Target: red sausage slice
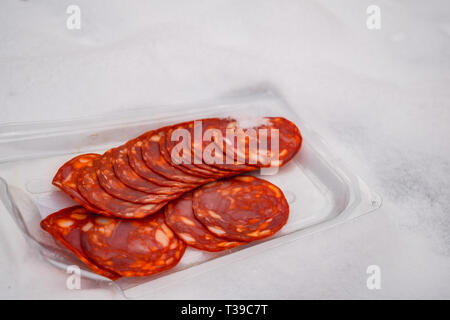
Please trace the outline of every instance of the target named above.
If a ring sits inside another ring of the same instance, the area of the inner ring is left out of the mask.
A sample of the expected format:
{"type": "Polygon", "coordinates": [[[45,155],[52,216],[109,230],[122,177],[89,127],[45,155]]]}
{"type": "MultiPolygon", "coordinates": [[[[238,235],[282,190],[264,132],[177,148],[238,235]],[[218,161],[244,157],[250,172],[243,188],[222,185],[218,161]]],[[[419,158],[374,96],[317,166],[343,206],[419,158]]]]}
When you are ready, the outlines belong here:
{"type": "MultiPolygon", "coordinates": [[[[129,145],[128,143],[124,145],[113,150],[112,161],[113,161],[114,171],[116,175],[123,183],[132,188],[138,190],[142,192],[160,194],[166,194],[170,195],[188,191],[193,187],[185,187],[171,186],[168,184],[167,186],[159,185],[148,180],[138,175],[130,165],[129,160],[128,151],[129,153],[129,145]]],[[[163,178],[165,182],[167,181],[163,177],[160,177],[162,181],[163,178]]]]}
{"type": "Polygon", "coordinates": [[[84,168],[93,166],[94,160],[95,160],[101,157],[99,154],[95,154],[85,154],[75,157],[64,164],[58,171],[53,179],[52,184],[59,188],[77,202],[82,205],[89,210],[95,212],[105,214],[107,214],[87,201],[79,192],[77,186],[77,182],[80,171],[84,168]]]}
{"type": "Polygon", "coordinates": [[[142,144],[141,137],[138,138],[127,143],[128,149],[129,164],[137,174],[149,181],[159,185],[164,186],[184,188],[189,188],[195,187],[191,184],[187,183],[170,179],[157,173],[148,167],[144,161],[142,154],[142,144]]]}
{"type": "Polygon", "coordinates": [[[112,161],[112,150],[108,150],[98,161],[97,175],[100,184],[107,193],[119,199],[131,202],[144,204],[149,203],[159,203],[171,200],[179,197],[180,193],[171,195],[145,193],[134,189],[130,188],[117,178],[114,172],[112,161]]]}
{"type": "Polygon", "coordinates": [[[171,128],[160,129],[160,135],[165,137],[159,140],[160,149],[160,153],[168,163],[175,167],[179,170],[187,174],[201,177],[206,178],[215,178],[218,174],[213,172],[197,166],[193,164],[193,159],[186,159],[189,160],[185,163],[183,162],[179,163],[175,163],[171,158],[171,154],[167,152],[166,141],[166,136],[171,134],[171,128]]]}
{"type": "Polygon", "coordinates": [[[96,171],[96,165],[95,162],[93,167],[87,167],[81,170],[79,174],[77,185],[79,191],[84,198],[90,203],[99,208],[108,215],[123,218],[143,218],[156,212],[165,205],[168,201],[155,204],[138,204],[118,199],[109,194],[100,186],[96,171]]]}
{"type": "MultiPolygon", "coordinates": [[[[227,121],[223,119],[211,118],[213,119],[202,119],[197,122],[191,121],[175,125],[166,129],[164,141],[160,141],[161,148],[167,151],[162,153],[166,159],[171,156],[174,149],[180,142],[180,139],[177,140],[173,135],[176,130],[185,130],[189,135],[191,142],[190,146],[187,146],[190,150],[188,158],[180,149],[179,157],[185,159],[187,163],[183,163],[178,164],[183,168],[197,172],[206,176],[213,176],[217,178],[228,176],[236,173],[214,167],[208,164],[203,157],[204,148],[210,144],[214,145],[212,139],[209,141],[203,139],[205,132],[209,129],[220,130],[226,126],[227,121]],[[200,144],[196,145],[194,128],[196,123],[199,127],[197,130],[201,140],[200,144]]],[[[221,153],[217,155],[222,163],[225,163],[224,156],[219,148],[214,148],[221,153]]]]}
{"type": "MultiPolygon", "coordinates": [[[[203,134],[209,130],[214,130],[221,134],[222,138],[222,141],[216,141],[215,138],[209,139],[214,141],[208,141],[207,139],[203,139],[202,146],[202,153],[206,153],[207,155],[212,154],[213,157],[217,152],[222,159],[222,163],[218,162],[213,162],[209,165],[220,170],[224,170],[236,174],[236,172],[240,173],[244,172],[248,172],[259,169],[258,167],[235,161],[234,157],[230,156],[223,152],[224,148],[220,148],[219,145],[224,145],[227,133],[226,130],[235,123],[235,120],[228,118],[224,119],[214,118],[207,119],[202,119],[202,124],[203,134]],[[214,155],[211,149],[214,149],[214,155]],[[218,147],[215,149],[214,146],[218,147]]],[[[198,151],[200,146],[193,146],[193,150],[195,147],[198,151]]]]}
{"type": "Polygon", "coordinates": [[[192,193],[187,193],[182,197],[168,204],[165,209],[165,218],[168,225],[186,244],[195,248],[212,252],[221,251],[235,247],[245,243],[246,242],[231,241],[220,238],[210,232],[198,221],[194,215],[192,207],[192,193]]]}
{"type": "Polygon", "coordinates": [[[167,178],[191,184],[196,186],[213,181],[214,179],[197,176],[185,173],[166,161],[161,152],[159,141],[164,139],[164,135],[163,131],[159,131],[150,135],[145,139],[140,140],[137,144],[141,143],[142,155],[146,165],[153,171],[167,178]]]}
{"type": "Polygon", "coordinates": [[[279,230],[287,221],[289,214],[289,207],[283,193],[279,188],[267,181],[250,176],[240,176],[212,183],[202,187],[194,192],[193,201],[193,207],[195,216],[209,231],[217,236],[227,239],[241,241],[250,241],[260,239],[271,236],[279,230]]]}
{"type": "Polygon", "coordinates": [[[120,278],[120,276],[114,272],[108,270],[96,264],[86,256],[82,249],[80,239],[80,229],[89,219],[93,214],[81,206],[75,206],[63,209],[48,216],[40,223],[42,229],[46,231],[57,241],[63,245],[76,255],[79,259],[91,268],[96,273],[113,280],[120,278]]]}
{"type": "Polygon", "coordinates": [[[98,217],[93,218],[86,224],[82,227],[81,242],[82,248],[88,257],[97,264],[114,271],[118,274],[125,277],[136,276],[146,276],[158,273],[171,268],[177,264],[183,255],[185,250],[185,245],[170,229],[165,223],[163,214],[161,212],[152,216],[143,219],[129,220],[124,220],[112,218],[98,217]]]}
{"type": "MultiPolygon", "coordinates": [[[[239,155],[241,160],[245,160],[245,164],[254,164],[261,167],[280,167],[294,157],[300,149],[302,141],[302,137],[299,130],[295,124],[285,118],[279,117],[268,117],[260,119],[261,124],[255,127],[249,128],[255,130],[255,137],[253,141],[258,142],[267,141],[265,148],[260,145],[251,153],[249,149],[250,145],[248,137],[243,136],[234,138],[234,142],[228,139],[224,139],[223,150],[230,149],[235,155],[237,160],[239,155]],[[272,144],[272,132],[277,132],[279,137],[273,135],[273,140],[278,142],[278,157],[276,157],[276,152],[275,145],[272,144]],[[245,150],[238,150],[238,139],[245,146],[245,150]],[[266,139],[263,139],[263,132],[266,132],[266,139]]],[[[242,128],[240,122],[234,122],[229,124],[229,129],[237,133],[239,129],[247,130],[247,128],[242,128]]]]}

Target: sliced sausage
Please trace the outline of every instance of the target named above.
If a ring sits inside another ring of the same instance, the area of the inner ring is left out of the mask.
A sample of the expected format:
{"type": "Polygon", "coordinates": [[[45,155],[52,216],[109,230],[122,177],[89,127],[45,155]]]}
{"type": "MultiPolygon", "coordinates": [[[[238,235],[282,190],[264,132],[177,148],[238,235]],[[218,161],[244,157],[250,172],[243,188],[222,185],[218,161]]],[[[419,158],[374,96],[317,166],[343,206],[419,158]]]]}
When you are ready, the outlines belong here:
{"type": "MultiPolygon", "coordinates": [[[[143,192],[159,194],[174,194],[188,191],[193,187],[187,187],[171,186],[168,183],[167,186],[159,185],[148,180],[142,177],[136,173],[134,169],[130,166],[128,153],[129,151],[129,145],[128,143],[124,145],[117,148],[113,149],[112,162],[113,160],[114,171],[116,175],[123,183],[132,188],[143,192]]],[[[167,180],[160,176],[166,183],[169,180],[167,180]]]]}
{"type": "Polygon", "coordinates": [[[166,160],[161,153],[160,144],[159,145],[160,140],[163,141],[164,137],[164,131],[157,131],[151,135],[147,138],[141,140],[141,147],[142,155],[146,165],[152,170],[165,177],[171,179],[191,184],[196,186],[213,181],[215,179],[202,177],[187,173],[180,170],[166,160]]]}
{"type": "Polygon", "coordinates": [[[212,183],[195,190],[193,198],[193,206],[195,217],[212,233],[219,237],[232,240],[241,241],[250,241],[260,239],[271,236],[280,229],[287,221],[289,214],[289,207],[284,195],[279,188],[267,181],[250,176],[238,176],[233,178],[212,183]]]}
{"type": "Polygon", "coordinates": [[[121,180],[116,177],[112,162],[112,157],[113,151],[109,149],[98,161],[97,176],[100,184],[107,193],[119,199],[131,202],[143,204],[167,202],[180,196],[180,192],[171,195],[163,194],[155,194],[142,192],[131,188],[124,184],[121,180]]]}
{"type": "MultiPolygon", "coordinates": [[[[183,168],[197,172],[206,176],[212,176],[218,178],[229,176],[235,174],[235,173],[228,170],[217,168],[207,163],[214,159],[204,159],[203,154],[204,150],[210,145],[214,145],[213,138],[211,136],[209,141],[204,139],[204,134],[208,129],[220,130],[225,127],[228,121],[224,119],[213,118],[211,119],[202,119],[197,122],[191,121],[182,123],[169,127],[165,131],[165,140],[160,142],[161,149],[167,150],[162,154],[166,159],[170,156],[171,157],[175,147],[180,143],[181,138],[177,140],[175,136],[173,135],[176,130],[186,130],[190,138],[190,143],[186,147],[190,149],[189,157],[180,150],[179,149],[178,157],[184,159],[186,163],[182,162],[179,165],[183,168]],[[196,145],[194,127],[196,123],[201,124],[201,130],[200,127],[196,130],[200,136],[198,138],[202,140],[199,145],[196,145]]],[[[225,163],[224,156],[219,148],[213,148],[210,153],[217,157],[218,162],[225,163]],[[219,154],[212,151],[216,150],[220,152],[219,154]]]]}
{"type": "Polygon", "coordinates": [[[79,259],[91,268],[96,273],[113,280],[120,278],[118,274],[102,267],[96,264],[86,256],[82,249],[80,239],[80,231],[82,226],[88,221],[90,217],[95,215],[79,205],[67,208],[63,209],[48,216],[40,223],[42,229],[46,231],[57,241],[63,245],[76,255],[79,259]]]}
{"type": "Polygon", "coordinates": [[[216,236],[200,223],[194,215],[192,205],[192,193],[190,192],[184,195],[180,198],[168,204],[165,208],[165,216],[166,222],[173,231],[188,245],[198,249],[215,252],[216,251],[221,251],[235,247],[245,243],[246,242],[230,241],[216,236]]]}
{"type": "Polygon", "coordinates": [[[183,188],[187,188],[197,186],[187,183],[171,179],[159,174],[146,165],[143,158],[142,153],[142,142],[140,137],[127,143],[128,147],[129,164],[137,174],[149,181],[162,186],[176,187],[183,188]]]}
{"type": "Polygon", "coordinates": [[[77,202],[82,205],[89,210],[95,212],[105,214],[102,210],[96,207],[90,203],[82,196],[78,190],[77,186],[77,182],[80,171],[84,168],[93,166],[94,160],[95,160],[101,157],[101,155],[92,153],[90,154],[84,154],[73,158],[60,167],[53,179],[52,184],[59,188],[77,202]]]}
{"type": "Polygon", "coordinates": [[[298,128],[293,122],[281,117],[266,117],[261,119],[259,126],[245,128],[237,121],[230,123],[228,129],[235,133],[241,130],[254,130],[255,134],[252,140],[258,147],[250,152],[250,135],[245,135],[237,136],[232,139],[224,139],[222,146],[224,154],[228,148],[234,156],[235,160],[245,161],[245,164],[250,164],[262,167],[280,167],[294,157],[301,148],[302,141],[302,137],[298,128]],[[274,144],[272,144],[272,137],[275,142],[278,142],[278,156],[274,144]],[[239,150],[238,146],[239,142],[245,146],[245,150],[239,150]],[[278,136],[272,136],[272,132],[278,133],[278,136]],[[266,141],[266,146],[261,145],[263,141],[266,141]],[[265,133],[266,139],[264,139],[263,133],[265,133]]]}
{"type": "Polygon", "coordinates": [[[156,212],[165,205],[167,201],[155,204],[139,204],[117,199],[109,194],[100,186],[96,171],[96,163],[91,167],[83,168],[79,174],[77,186],[80,193],[88,202],[102,210],[102,215],[104,211],[108,215],[123,218],[143,218],[156,212]]]}
{"type": "Polygon", "coordinates": [[[100,217],[96,217],[92,219],[82,227],[81,242],[83,250],[89,258],[97,264],[114,271],[118,274],[125,277],[136,276],[146,276],[158,273],[171,268],[177,264],[183,255],[186,247],[183,241],[178,238],[165,223],[163,213],[159,213],[143,219],[124,220],[112,218],[100,217]]]}

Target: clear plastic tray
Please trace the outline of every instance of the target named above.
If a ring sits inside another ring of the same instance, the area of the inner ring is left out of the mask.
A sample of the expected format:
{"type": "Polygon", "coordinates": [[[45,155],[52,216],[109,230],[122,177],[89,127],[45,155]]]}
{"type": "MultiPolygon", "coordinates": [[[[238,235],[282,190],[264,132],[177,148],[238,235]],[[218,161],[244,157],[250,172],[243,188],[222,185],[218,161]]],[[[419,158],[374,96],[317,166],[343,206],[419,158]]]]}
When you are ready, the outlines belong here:
{"type": "Polygon", "coordinates": [[[255,92],[189,105],[152,107],[94,117],[64,121],[17,124],[7,124],[0,127],[0,198],[26,238],[50,263],[64,270],[70,265],[79,265],[85,278],[92,286],[107,285],[118,290],[127,297],[155,296],[159,288],[175,283],[177,279],[184,278],[219,267],[274,246],[278,246],[369,212],[379,207],[381,203],[380,197],[370,191],[364,182],[330,154],[320,137],[309,128],[280,96],[272,90],[266,89],[255,92]],[[298,125],[304,138],[302,149],[293,160],[279,170],[278,174],[262,177],[282,188],[289,202],[291,213],[288,222],[280,232],[269,238],[219,253],[210,253],[188,248],[180,263],[173,269],[154,276],[139,278],[123,278],[116,281],[109,280],[93,273],[68,251],[59,245],[39,227],[40,221],[49,214],[75,202],[52,185],[51,180],[57,169],[66,161],[77,154],[89,152],[102,153],[110,147],[117,146],[146,131],[170,124],[192,119],[214,116],[244,116],[284,116],[298,125]]]}

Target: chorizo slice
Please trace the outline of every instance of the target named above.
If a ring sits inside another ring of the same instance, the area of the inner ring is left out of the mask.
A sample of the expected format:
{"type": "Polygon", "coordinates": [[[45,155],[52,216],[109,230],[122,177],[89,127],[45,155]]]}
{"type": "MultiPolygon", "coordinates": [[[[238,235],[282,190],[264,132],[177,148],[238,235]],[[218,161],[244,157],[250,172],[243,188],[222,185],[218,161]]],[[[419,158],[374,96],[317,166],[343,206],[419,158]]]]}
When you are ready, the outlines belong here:
{"type": "MultiPolygon", "coordinates": [[[[168,155],[172,155],[173,149],[180,142],[173,138],[173,132],[177,129],[185,129],[190,133],[191,139],[191,159],[194,159],[194,165],[215,173],[218,178],[230,176],[240,173],[256,170],[260,167],[247,165],[243,161],[240,163],[236,161],[233,154],[228,155],[224,153],[227,134],[226,130],[232,128],[236,125],[236,120],[228,118],[208,118],[202,119],[197,122],[192,121],[179,124],[171,127],[165,137],[165,147],[168,151],[162,155],[167,159],[168,155]],[[195,133],[196,130],[201,133],[201,143],[196,142],[195,133]],[[194,128],[196,123],[201,124],[201,130],[194,128]],[[196,165],[195,159],[202,163],[196,165]]],[[[186,157],[180,150],[179,157],[186,159],[186,157]]],[[[187,166],[181,163],[180,166],[187,166]]],[[[234,149],[229,149],[234,152],[234,149]]]]}
{"type": "MultiPolygon", "coordinates": [[[[224,144],[226,140],[227,134],[226,130],[235,123],[235,120],[230,118],[210,118],[206,119],[202,119],[202,126],[203,136],[209,130],[213,130],[222,137],[219,139],[213,134],[208,135],[208,139],[203,139],[201,146],[203,155],[214,158],[217,153],[217,158],[221,158],[222,162],[216,161],[211,162],[211,166],[217,169],[224,171],[231,172],[228,176],[238,173],[248,172],[259,169],[257,168],[259,167],[246,164],[245,162],[240,163],[234,159],[234,155],[228,155],[222,151],[224,150],[224,144]],[[221,144],[222,148],[218,148],[221,144]]],[[[197,149],[199,154],[200,149],[200,145],[198,146],[194,146],[193,149],[197,149]]]]}
{"type": "Polygon", "coordinates": [[[75,157],[65,163],[57,172],[52,181],[52,184],[56,186],[73,199],[77,202],[82,205],[89,210],[95,212],[103,214],[107,214],[87,201],[79,192],[77,186],[77,182],[79,174],[83,168],[92,167],[95,160],[101,157],[101,155],[92,153],[90,154],[83,154],[75,157]]]}
{"type": "Polygon", "coordinates": [[[141,137],[139,137],[127,143],[128,147],[128,153],[129,163],[132,168],[138,175],[151,182],[163,186],[176,187],[183,188],[187,188],[197,186],[187,183],[171,179],[159,174],[146,165],[142,155],[142,144],[141,137]]]}
{"type": "Polygon", "coordinates": [[[161,156],[165,161],[165,162],[178,171],[179,171],[188,176],[192,176],[196,178],[200,181],[205,181],[201,183],[207,183],[207,182],[215,180],[215,175],[209,171],[203,170],[205,169],[198,168],[191,164],[177,163],[172,160],[171,155],[167,153],[165,143],[167,131],[170,127],[165,127],[158,130],[158,134],[159,138],[155,136],[153,138],[158,142],[159,146],[159,152],[161,156]]]}
{"type": "Polygon", "coordinates": [[[89,219],[93,214],[82,206],[75,206],[63,209],[48,216],[40,223],[41,228],[50,234],[55,240],[63,245],[73,253],[96,273],[113,280],[120,278],[121,277],[117,274],[96,264],[86,256],[82,249],[80,240],[81,228],[89,219]]]}
{"type": "MultiPolygon", "coordinates": [[[[129,143],[126,144],[114,149],[113,150],[112,160],[115,174],[123,183],[132,188],[138,190],[142,192],[160,194],[178,194],[192,189],[192,187],[187,187],[171,186],[168,183],[167,186],[159,185],[148,180],[138,175],[130,165],[128,153],[129,153],[129,143]]],[[[166,183],[167,180],[160,176],[166,183]]]]}
{"type": "Polygon", "coordinates": [[[301,147],[302,141],[302,137],[298,128],[293,122],[281,117],[267,117],[260,119],[258,126],[251,126],[247,127],[238,121],[231,122],[228,126],[228,130],[236,135],[231,138],[224,139],[222,146],[222,152],[230,154],[234,154],[234,159],[249,164],[255,165],[261,167],[280,167],[290,160],[297,154],[301,147]],[[238,132],[246,132],[246,135],[238,135],[238,132]],[[251,131],[255,132],[253,136],[247,133],[251,131]],[[276,146],[273,142],[278,142],[278,153],[276,146]],[[253,141],[255,147],[251,148],[251,141],[253,141]],[[238,149],[239,144],[245,148],[238,149]]]}
{"type": "Polygon", "coordinates": [[[149,203],[159,203],[177,198],[182,194],[180,192],[171,195],[163,194],[155,194],[142,192],[131,188],[126,185],[119,179],[115,176],[112,160],[112,154],[113,150],[110,149],[101,157],[97,160],[98,166],[96,171],[99,183],[107,193],[119,199],[131,202],[144,204],[149,203]]]}
{"type": "Polygon", "coordinates": [[[259,179],[252,176],[237,176],[237,177],[208,184],[194,191],[193,200],[194,215],[209,231],[219,237],[226,239],[240,241],[250,241],[268,237],[279,231],[287,221],[289,214],[289,207],[285,197],[280,189],[266,180],[259,179]]]}
{"type": "Polygon", "coordinates": [[[222,128],[226,128],[226,124],[229,120],[214,118],[209,119],[204,119],[196,121],[191,121],[178,124],[166,129],[164,141],[160,141],[161,148],[166,150],[163,155],[168,161],[167,157],[171,157],[175,147],[180,143],[180,139],[176,139],[174,135],[173,135],[176,130],[186,130],[190,138],[190,145],[185,146],[190,149],[189,157],[181,150],[179,150],[178,157],[186,161],[179,164],[183,168],[208,176],[212,176],[219,178],[229,176],[236,173],[229,170],[217,168],[211,165],[212,161],[217,159],[218,162],[225,163],[224,156],[219,148],[213,148],[209,154],[208,159],[204,159],[204,151],[208,146],[210,144],[214,145],[213,135],[206,139],[205,133],[209,130],[216,130],[220,131],[222,128]],[[200,143],[196,141],[195,132],[196,130],[198,132],[200,143]],[[198,127],[194,132],[195,124],[197,123],[198,127]],[[216,153],[215,151],[220,152],[220,154],[216,153]]]}
{"type": "Polygon", "coordinates": [[[151,134],[146,139],[140,139],[142,155],[145,163],[150,169],[167,178],[190,184],[196,186],[213,181],[215,179],[202,177],[181,171],[176,165],[168,162],[162,155],[159,142],[164,139],[164,132],[160,130],[151,134]]]}
{"type": "Polygon", "coordinates": [[[102,210],[101,214],[112,216],[117,217],[130,219],[135,218],[142,218],[155,213],[165,205],[167,201],[154,204],[139,204],[126,201],[113,197],[102,188],[99,183],[96,171],[97,164],[94,161],[94,166],[83,168],[79,174],[77,186],[80,193],[88,202],[102,210]]]}
{"type": "Polygon", "coordinates": [[[143,219],[138,219],[126,220],[113,218],[99,217],[94,217],[82,227],[81,239],[81,243],[83,250],[89,258],[97,264],[115,272],[120,275],[125,277],[138,276],[147,276],[167,270],[175,266],[183,256],[186,246],[171,230],[165,223],[163,213],[161,212],[143,219]]]}
{"type": "Polygon", "coordinates": [[[192,205],[192,193],[190,192],[184,195],[180,198],[168,204],[165,208],[165,220],[168,226],[188,245],[197,249],[214,252],[221,251],[235,247],[245,243],[246,242],[234,241],[230,241],[216,236],[212,233],[199,222],[194,215],[192,205]]]}

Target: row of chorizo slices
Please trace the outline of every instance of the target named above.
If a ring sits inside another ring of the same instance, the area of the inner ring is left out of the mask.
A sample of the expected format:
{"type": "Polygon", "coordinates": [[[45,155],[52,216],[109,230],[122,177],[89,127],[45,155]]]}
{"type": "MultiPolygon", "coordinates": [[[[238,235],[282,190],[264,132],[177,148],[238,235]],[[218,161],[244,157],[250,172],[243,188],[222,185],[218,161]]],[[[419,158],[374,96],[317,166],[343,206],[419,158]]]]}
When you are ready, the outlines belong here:
{"type": "Polygon", "coordinates": [[[265,132],[265,146],[256,150],[256,155],[251,147],[249,137],[237,135],[233,136],[234,142],[227,138],[227,129],[235,133],[243,129],[236,120],[225,118],[212,118],[186,122],[147,132],[121,146],[106,151],[103,155],[95,154],[83,154],[68,161],[57,172],[52,183],[90,211],[106,216],[133,219],[146,217],[157,212],[169,202],[202,185],[221,179],[256,170],[268,166],[281,166],[291,159],[299,150],[302,142],[302,137],[297,127],[286,118],[264,118],[255,129],[255,133],[265,132]],[[203,138],[209,129],[219,133],[223,139],[202,139],[199,145],[192,137],[188,151],[176,149],[181,143],[172,137],[182,129],[194,138],[197,123],[201,123],[201,137],[203,138]],[[205,163],[203,155],[213,145],[213,156],[217,159],[222,158],[222,163],[205,163]],[[275,146],[272,142],[271,132],[277,132],[277,158],[272,157],[275,146]],[[174,154],[187,161],[174,161],[174,154]],[[236,147],[240,145],[246,146],[242,149],[236,147]],[[270,161],[257,161],[263,158],[270,161]]]}
{"type": "Polygon", "coordinates": [[[142,219],[124,219],[99,215],[81,206],[70,207],[51,214],[41,222],[41,227],[72,252],[95,272],[113,280],[123,277],[152,275],[173,268],[181,259],[187,246],[213,252],[225,250],[268,237],[280,230],[289,217],[289,206],[283,193],[279,188],[267,181],[251,176],[237,176],[232,178],[210,183],[184,195],[168,204],[163,210],[142,219]]]}
{"type": "Polygon", "coordinates": [[[281,190],[267,181],[250,176],[238,176],[268,166],[280,167],[294,157],[301,147],[302,137],[296,125],[283,117],[262,118],[254,128],[257,142],[262,141],[260,134],[266,139],[263,147],[256,150],[250,148],[251,138],[239,134],[245,127],[238,121],[227,118],[215,118],[201,119],[200,137],[204,138],[210,128],[213,132],[199,143],[194,139],[190,140],[187,148],[178,149],[180,141],[172,138],[180,132],[188,133],[192,138],[198,134],[198,121],[190,121],[147,132],[118,147],[106,151],[103,155],[91,153],[77,156],[64,164],[57,172],[52,183],[81,205],[64,209],[50,215],[41,222],[41,227],[75,254],[95,272],[114,280],[122,277],[151,275],[172,268],[180,261],[187,245],[201,250],[212,251],[222,251],[256,240],[271,236],[286,223],[289,213],[289,207],[281,190]],[[203,161],[204,152],[208,152],[220,162],[203,161]]]}

